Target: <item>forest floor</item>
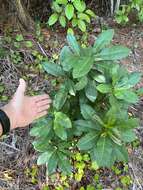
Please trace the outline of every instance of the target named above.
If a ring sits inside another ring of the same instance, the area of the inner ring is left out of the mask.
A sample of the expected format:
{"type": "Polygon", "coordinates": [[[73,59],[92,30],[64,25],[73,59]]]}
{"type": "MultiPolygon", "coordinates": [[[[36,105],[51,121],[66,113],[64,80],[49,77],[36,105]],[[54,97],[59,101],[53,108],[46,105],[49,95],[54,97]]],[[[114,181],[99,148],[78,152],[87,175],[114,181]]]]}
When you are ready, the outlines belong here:
{"type": "MultiPolygon", "coordinates": [[[[49,32],[47,29],[43,29],[42,32],[44,36],[44,41],[39,43],[34,36],[25,34],[23,38],[33,40],[34,47],[28,49],[21,46],[16,50],[8,43],[4,45],[5,50],[11,53],[4,58],[0,58],[0,87],[5,89],[0,91],[0,95],[1,105],[7,102],[7,97],[10,98],[14,92],[18,84],[19,77],[23,77],[26,81],[28,85],[28,89],[27,93],[31,95],[44,92],[49,93],[54,85],[55,79],[45,76],[40,70],[39,60],[48,57],[52,58],[56,60],[62,47],[65,43],[65,33],[58,30],[49,32]],[[34,57],[33,55],[33,51],[35,51],[34,57]]],[[[37,155],[33,148],[31,143],[33,139],[30,137],[29,132],[30,127],[14,130],[9,135],[5,136],[0,139],[0,190],[41,190],[43,185],[48,181],[45,177],[45,167],[37,167],[36,163],[37,155]]],[[[141,99],[139,104],[132,106],[130,112],[136,115],[141,119],[140,126],[136,131],[139,140],[138,140],[128,147],[129,157],[129,162],[127,165],[119,164],[113,169],[110,170],[101,168],[94,173],[99,175],[98,183],[100,183],[102,187],[101,189],[108,190],[114,190],[118,188],[121,190],[143,190],[143,102],[141,99]]],[[[143,72],[143,27],[136,25],[120,28],[107,21],[107,27],[115,28],[115,36],[113,40],[113,44],[121,44],[130,48],[132,52],[128,58],[122,61],[122,64],[130,71],[138,71],[143,72]]],[[[92,180],[92,174],[87,171],[85,176],[80,183],[70,189],[78,190],[80,186],[90,184],[92,180]]],[[[95,37],[100,31],[100,27],[97,25],[95,29],[90,31],[86,41],[89,44],[93,44],[95,37]]],[[[138,86],[143,86],[143,79],[138,86]]],[[[3,33],[0,38],[4,38],[3,33]]]]}

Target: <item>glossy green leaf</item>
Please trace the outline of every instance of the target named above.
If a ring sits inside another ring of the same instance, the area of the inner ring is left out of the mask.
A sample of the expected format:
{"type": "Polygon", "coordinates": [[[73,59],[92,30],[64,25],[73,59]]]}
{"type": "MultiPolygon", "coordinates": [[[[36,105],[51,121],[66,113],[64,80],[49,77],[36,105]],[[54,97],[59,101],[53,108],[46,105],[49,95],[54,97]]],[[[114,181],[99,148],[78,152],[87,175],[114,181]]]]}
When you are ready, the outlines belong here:
{"type": "Polygon", "coordinates": [[[87,97],[91,102],[95,102],[95,101],[97,97],[97,93],[96,86],[94,81],[89,81],[85,89],[85,93],[87,97]]]}
{"type": "Polygon", "coordinates": [[[74,12],[74,8],[72,4],[67,4],[65,8],[65,14],[69,21],[70,20],[73,18],[74,12]]]}
{"type": "Polygon", "coordinates": [[[67,35],[67,39],[68,43],[74,52],[75,54],[76,52],[79,56],[80,52],[80,48],[78,43],[74,35],[69,35],[71,34],[67,35]]]}
{"type": "Polygon", "coordinates": [[[131,142],[137,139],[136,135],[135,134],[132,129],[128,130],[125,130],[121,132],[121,137],[120,137],[122,141],[127,142],[131,142]]]}
{"type": "Polygon", "coordinates": [[[81,113],[84,118],[84,119],[89,120],[91,120],[93,116],[95,113],[94,109],[90,106],[86,104],[82,104],[81,107],[81,113]]]}
{"type": "Polygon", "coordinates": [[[128,162],[128,153],[126,149],[123,145],[121,146],[114,144],[113,149],[113,153],[118,161],[128,162]]]}
{"type": "Polygon", "coordinates": [[[76,65],[77,62],[79,58],[73,54],[68,46],[64,46],[62,50],[61,49],[60,57],[60,61],[64,71],[68,71],[75,65],[76,65]]]}
{"type": "Polygon", "coordinates": [[[73,78],[80,78],[84,76],[89,72],[93,65],[93,58],[91,57],[83,56],[85,57],[80,57],[77,63],[73,68],[73,78]]]}
{"type": "Polygon", "coordinates": [[[74,126],[80,131],[85,132],[87,132],[95,130],[100,131],[101,130],[101,126],[98,124],[94,122],[86,120],[78,120],[74,122],[74,126]]]}
{"type": "Polygon", "coordinates": [[[90,18],[87,14],[83,13],[79,13],[78,16],[78,18],[87,22],[88,23],[90,23],[90,18]]]}
{"type": "Polygon", "coordinates": [[[59,76],[63,76],[64,75],[64,71],[62,69],[60,65],[54,63],[44,62],[43,61],[42,65],[45,71],[50,74],[57,77],[59,76]]]}
{"type": "Polygon", "coordinates": [[[67,133],[66,129],[68,128],[72,128],[71,120],[67,117],[67,115],[61,112],[55,112],[54,126],[54,130],[57,136],[63,140],[66,140],[67,138],[67,133]]]}
{"type": "Polygon", "coordinates": [[[46,171],[47,175],[51,175],[54,171],[55,173],[58,163],[58,156],[56,151],[55,150],[49,159],[47,165],[47,173],[46,171]]]}
{"type": "Polygon", "coordinates": [[[66,27],[66,20],[65,16],[61,15],[59,18],[59,21],[62,27],[66,27]]]}
{"type": "Polygon", "coordinates": [[[89,133],[88,133],[79,140],[77,145],[80,150],[88,150],[95,146],[97,141],[99,137],[99,133],[95,132],[91,132],[89,133]]]}
{"type": "Polygon", "coordinates": [[[55,150],[50,150],[48,151],[43,153],[39,156],[37,161],[37,165],[42,165],[46,163],[48,163],[48,162],[54,151],[55,150]]]}
{"type": "Polygon", "coordinates": [[[87,14],[94,18],[97,16],[95,14],[92,10],[88,9],[85,11],[86,13],[87,14]]]}
{"type": "Polygon", "coordinates": [[[133,91],[129,90],[116,90],[115,89],[114,94],[118,100],[119,99],[120,99],[130,103],[137,103],[139,99],[138,98],[138,97],[133,91]]]}
{"type": "Polygon", "coordinates": [[[80,19],[78,21],[78,27],[82,32],[86,32],[86,25],[84,21],[80,19]]]}
{"type": "Polygon", "coordinates": [[[75,96],[76,94],[76,90],[74,84],[75,83],[71,80],[69,78],[66,82],[66,86],[68,90],[70,95],[75,96]]]}
{"type": "Polygon", "coordinates": [[[52,139],[53,135],[52,136],[50,132],[49,135],[45,137],[41,136],[43,137],[37,139],[37,140],[32,143],[34,147],[35,150],[39,152],[45,152],[50,149],[51,149],[51,147],[49,141],[52,139]]]}
{"type": "Polygon", "coordinates": [[[67,174],[71,174],[71,169],[72,171],[71,165],[69,160],[63,153],[59,152],[58,151],[58,156],[59,160],[58,165],[63,172],[63,173],[67,174]]]}
{"type": "Polygon", "coordinates": [[[141,79],[141,73],[137,72],[134,72],[129,75],[128,83],[130,86],[131,87],[135,86],[141,79]]]}
{"type": "Polygon", "coordinates": [[[39,137],[40,136],[44,136],[48,135],[51,129],[52,123],[52,121],[46,118],[41,118],[43,119],[39,119],[35,124],[34,127],[30,130],[30,134],[31,136],[35,136],[39,137]]]}
{"type": "Polygon", "coordinates": [[[95,61],[103,61],[101,60],[105,61],[106,59],[106,61],[110,60],[108,61],[113,60],[119,60],[128,56],[130,52],[131,51],[127,48],[123,46],[119,46],[121,45],[117,46],[113,46],[108,48],[103,49],[99,54],[95,55],[95,61]]]}
{"type": "Polygon", "coordinates": [[[88,80],[86,76],[83,77],[78,80],[80,81],[75,84],[75,89],[78,91],[82,90],[87,84],[88,80]]]}
{"type": "Polygon", "coordinates": [[[86,9],[86,5],[84,1],[82,0],[74,0],[73,4],[74,2],[74,7],[78,10],[76,11],[82,12],[86,9]]]}
{"type": "Polygon", "coordinates": [[[74,18],[72,20],[72,26],[75,27],[76,27],[78,23],[78,19],[74,18]]]}
{"type": "Polygon", "coordinates": [[[108,29],[110,30],[103,31],[98,37],[94,45],[93,51],[95,52],[99,52],[101,50],[106,46],[109,45],[114,35],[114,30],[112,29],[108,29]]]}
{"type": "Polygon", "coordinates": [[[106,81],[106,80],[105,76],[100,74],[97,74],[93,76],[93,79],[99,83],[105,83],[106,81]]]}
{"type": "Polygon", "coordinates": [[[100,137],[100,138],[97,143],[96,148],[95,146],[94,151],[95,159],[96,161],[99,166],[107,166],[107,168],[110,164],[112,149],[112,144],[109,138],[107,137],[100,137]]]}
{"type": "Polygon", "coordinates": [[[107,84],[101,84],[97,86],[96,89],[100,92],[104,94],[111,92],[111,86],[107,84]]]}
{"type": "Polygon", "coordinates": [[[68,2],[68,0],[57,0],[55,1],[59,4],[66,5],[68,2]]]}
{"type": "Polygon", "coordinates": [[[48,23],[49,26],[51,26],[55,24],[57,22],[58,18],[58,14],[57,13],[53,13],[49,18],[48,23]]]}
{"type": "Polygon", "coordinates": [[[60,110],[63,106],[67,99],[68,94],[66,89],[65,88],[61,88],[63,89],[60,89],[57,93],[54,98],[53,105],[53,107],[57,109],[58,110],[60,110]]]}
{"type": "Polygon", "coordinates": [[[55,1],[53,1],[52,6],[52,10],[53,8],[54,12],[61,13],[62,11],[62,7],[55,1]]]}
{"type": "Polygon", "coordinates": [[[136,92],[138,96],[143,96],[143,87],[141,88],[139,88],[136,92]]]}

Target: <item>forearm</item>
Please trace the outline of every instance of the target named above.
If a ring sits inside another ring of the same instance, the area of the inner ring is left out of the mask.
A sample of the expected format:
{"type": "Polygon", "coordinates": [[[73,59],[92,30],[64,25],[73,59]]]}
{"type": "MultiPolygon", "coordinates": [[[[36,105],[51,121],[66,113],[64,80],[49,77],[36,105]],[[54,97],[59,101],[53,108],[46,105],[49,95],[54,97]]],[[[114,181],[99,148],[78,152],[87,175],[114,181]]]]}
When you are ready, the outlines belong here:
{"type": "Polygon", "coordinates": [[[3,133],[1,122],[0,124],[0,136],[2,135],[2,131],[3,133]]]}

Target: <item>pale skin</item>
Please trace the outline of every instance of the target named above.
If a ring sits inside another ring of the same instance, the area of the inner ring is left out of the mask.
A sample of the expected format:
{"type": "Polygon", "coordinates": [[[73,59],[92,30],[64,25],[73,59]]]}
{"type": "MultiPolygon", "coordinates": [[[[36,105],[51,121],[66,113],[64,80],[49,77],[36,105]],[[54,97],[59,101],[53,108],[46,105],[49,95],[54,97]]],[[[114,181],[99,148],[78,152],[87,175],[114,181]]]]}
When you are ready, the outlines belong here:
{"type": "MultiPolygon", "coordinates": [[[[35,120],[46,115],[50,106],[51,101],[50,97],[46,94],[35,96],[29,97],[31,96],[25,96],[26,86],[26,84],[24,80],[22,79],[19,80],[19,85],[13,97],[9,103],[0,109],[1,109],[6,113],[10,120],[11,128],[11,130],[16,128],[20,128],[28,125],[34,121],[35,120]]],[[[0,137],[2,134],[2,127],[0,123],[0,137]]]]}

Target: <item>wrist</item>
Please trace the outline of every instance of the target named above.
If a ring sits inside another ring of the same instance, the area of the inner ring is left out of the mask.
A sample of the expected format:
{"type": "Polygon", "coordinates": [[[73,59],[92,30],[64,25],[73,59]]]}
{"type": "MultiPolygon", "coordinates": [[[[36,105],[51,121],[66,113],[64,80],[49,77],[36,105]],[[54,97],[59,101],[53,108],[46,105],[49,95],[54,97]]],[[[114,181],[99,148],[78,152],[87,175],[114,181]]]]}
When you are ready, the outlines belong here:
{"type": "Polygon", "coordinates": [[[16,120],[15,119],[16,117],[14,115],[14,111],[8,109],[6,104],[5,106],[0,109],[3,110],[6,114],[8,117],[10,121],[10,130],[11,130],[15,128],[16,128],[17,124],[16,126],[16,120]]]}

